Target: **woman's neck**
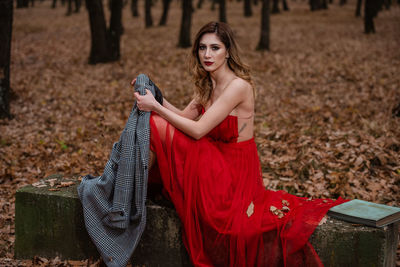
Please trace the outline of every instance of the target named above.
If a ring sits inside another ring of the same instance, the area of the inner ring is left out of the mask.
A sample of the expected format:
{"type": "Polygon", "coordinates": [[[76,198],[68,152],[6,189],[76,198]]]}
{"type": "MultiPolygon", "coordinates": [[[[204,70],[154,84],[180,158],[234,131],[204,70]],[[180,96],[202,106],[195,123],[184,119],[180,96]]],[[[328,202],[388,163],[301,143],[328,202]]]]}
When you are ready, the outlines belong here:
{"type": "Polygon", "coordinates": [[[225,64],[218,69],[213,72],[210,72],[210,77],[212,82],[213,88],[213,90],[223,90],[226,86],[235,76],[234,72],[229,68],[227,64],[225,64]]]}

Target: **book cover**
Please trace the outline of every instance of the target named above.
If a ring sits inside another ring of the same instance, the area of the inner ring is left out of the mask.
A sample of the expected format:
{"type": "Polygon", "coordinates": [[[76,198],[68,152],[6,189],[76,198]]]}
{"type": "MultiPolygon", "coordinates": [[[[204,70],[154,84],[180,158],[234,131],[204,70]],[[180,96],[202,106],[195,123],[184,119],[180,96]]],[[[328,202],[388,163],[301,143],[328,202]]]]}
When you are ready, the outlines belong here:
{"type": "Polygon", "coordinates": [[[400,220],[400,208],[375,203],[361,200],[355,199],[339,205],[332,208],[328,211],[328,215],[339,219],[355,223],[368,225],[375,227],[382,227],[384,226],[400,220]]]}

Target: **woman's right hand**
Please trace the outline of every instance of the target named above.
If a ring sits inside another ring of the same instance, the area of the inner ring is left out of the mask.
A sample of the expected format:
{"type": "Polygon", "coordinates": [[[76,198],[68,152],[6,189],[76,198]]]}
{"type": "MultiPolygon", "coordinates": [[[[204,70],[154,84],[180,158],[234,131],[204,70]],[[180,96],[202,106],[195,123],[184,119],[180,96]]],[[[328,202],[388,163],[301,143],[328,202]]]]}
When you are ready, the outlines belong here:
{"type": "Polygon", "coordinates": [[[144,95],[140,95],[139,92],[135,92],[134,94],[136,99],[138,108],[142,111],[155,111],[156,107],[161,105],[157,102],[150,90],[146,89],[146,94],[144,95]]]}

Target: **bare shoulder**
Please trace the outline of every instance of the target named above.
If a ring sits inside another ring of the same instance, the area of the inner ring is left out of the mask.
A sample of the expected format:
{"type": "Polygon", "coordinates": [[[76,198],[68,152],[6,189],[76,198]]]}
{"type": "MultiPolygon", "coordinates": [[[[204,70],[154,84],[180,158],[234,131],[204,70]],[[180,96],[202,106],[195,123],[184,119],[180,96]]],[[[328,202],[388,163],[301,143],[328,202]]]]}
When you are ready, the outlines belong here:
{"type": "Polygon", "coordinates": [[[252,87],[250,83],[245,80],[241,78],[237,77],[237,78],[233,80],[230,84],[227,89],[231,91],[231,92],[233,91],[240,94],[246,94],[252,93],[252,87]]]}

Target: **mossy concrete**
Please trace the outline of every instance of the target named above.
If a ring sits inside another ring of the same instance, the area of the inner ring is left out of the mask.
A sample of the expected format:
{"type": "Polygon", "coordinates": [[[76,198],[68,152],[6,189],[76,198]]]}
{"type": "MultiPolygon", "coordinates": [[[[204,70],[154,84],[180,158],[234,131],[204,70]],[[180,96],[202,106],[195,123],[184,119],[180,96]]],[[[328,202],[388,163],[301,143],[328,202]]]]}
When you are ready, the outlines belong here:
{"type": "MultiPolygon", "coordinates": [[[[16,233],[15,250],[15,258],[20,259],[27,259],[36,256],[51,258],[58,256],[62,259],[68,259],[75,260],[91,258],[98,258],[99,256],[85,229],[81,204],[77,197],[76,184],[56,191],[49,191],[50,186],[39,188],[27,185],[16,192],[16,208],[15,229],[16,233]]],[[[334,219],[329,217],[327,222],[317,228],[310,240],[315,249],[326,267],[337,266],[375,266],[390,267],[395,266],[395,260],[398,241],[399,223],[382,228],[375,228],[352,224],[334,219]]],[[[182,242],[180,222],[173,208],[167,205],[159,205],[149,201],[147,208],[147,219],[146,228],[139,244],[132,258],[135,266],[191,266],[187,253],[182,242]]],[[[48,178],[57,178],[59,182],[65,180],[60,174],[48,178]]]]}
{"type": "MultiPolygon", "coordinates": [[[[57,179],[57,183],[75,181],[75,184],[67,187],[59,188],[59,191],[49,191],[52,187],[48,186],[38,188],[31,185],[18,189],[16,193],[15,242],[15,259],[29,259],[35,256],[50,258],[58,256],[62,259],[80,260],[90,258],[99,258],[99,254],[87,233],[84,223],[82,208],[77,192],[78,181],[65,179],[60,175],[54,175],[46,179],[57,179]]],[[[135,266],[163,266],[167,267],[190,266],[190,261],[182,241],[182,237],[179,219],[173,208],[169,207],[156,205],[149,201],[147,208],[147,219],[146,228],[132,258],[135,266]]]]}
{"type": "MultiPolygon", "coordinates": [[[[16,236],[15,243],[15,258],[20,259],[32,258],[34,255],[51,258],[57,256],[63,259],[80,259],[92,257],[97,258],[98,254],[88,235],[84,224],[82,208],[76,192],[76,185],[62,188],[58,191],[49,191],[50,186],[38,188],[30,185],[17,190],[16,194],[15,211],[15,232],[16,236]]],[[[56,178],[60,180],[62,175],[48,177],[53,179],[56,178]]]]}
{"type": "Polygon", "coordinates": [[[380,266],[385,267],[394,267],[395,263],[396,251],[399,240],[399,222],[382,228],[377,228],[356,224],[352,224],[328,217],[327,222],[316,229],[310,239],[311,243],[317,252],[323,262],[325,267],[344,266],[376,267],[380,266]]]}

